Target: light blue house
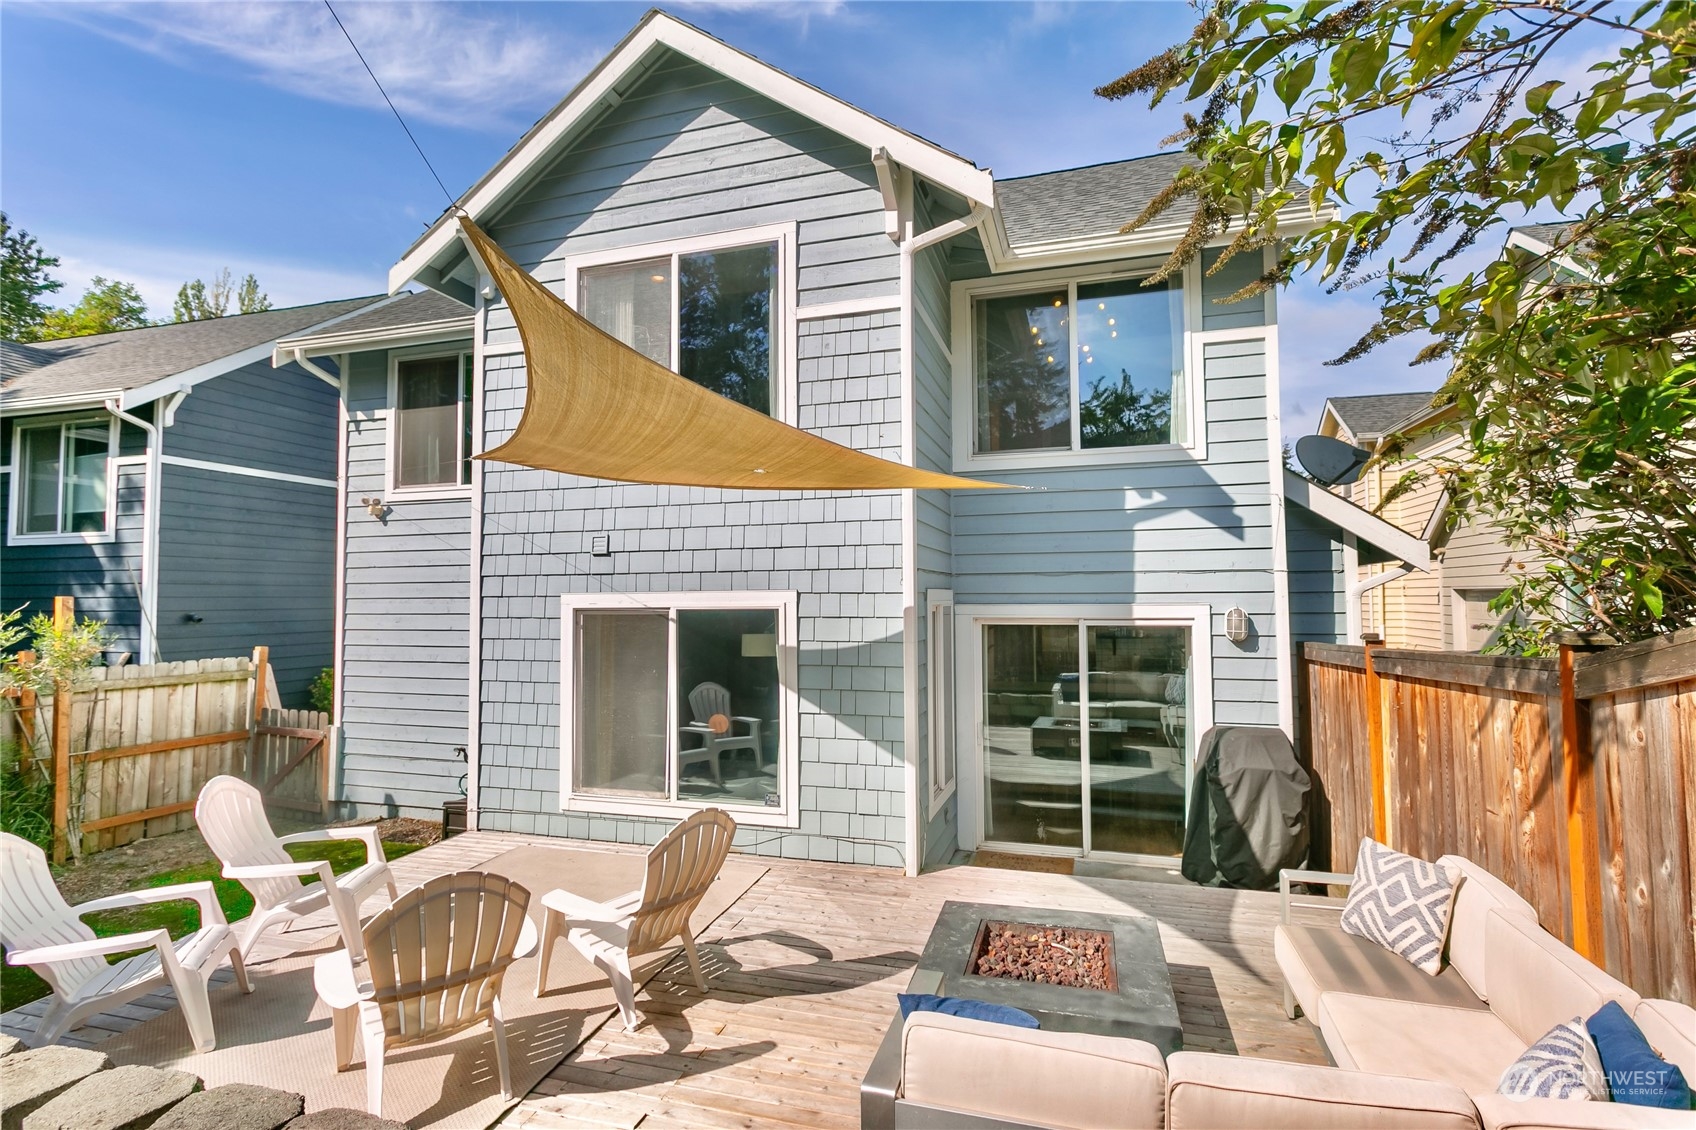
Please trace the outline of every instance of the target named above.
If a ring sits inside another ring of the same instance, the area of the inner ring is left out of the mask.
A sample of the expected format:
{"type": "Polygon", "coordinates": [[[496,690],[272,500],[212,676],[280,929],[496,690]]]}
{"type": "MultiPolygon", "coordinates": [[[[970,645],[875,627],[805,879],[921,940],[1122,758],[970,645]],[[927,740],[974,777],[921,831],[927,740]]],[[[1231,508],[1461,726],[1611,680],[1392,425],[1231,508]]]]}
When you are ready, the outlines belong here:
{"type": "Polygon", "coordinates": [[[1276,310],[1272,298],[1218,305],[1264,267],[1241,258],[1209,278],[1198,263],[1164,286],[1143,285],[1180,236],[1182,220],[1118,234],[1181,163],[1168,154],[1006,181],[661,13],[652,13],[459,202],[519,262],[609,333],[710,388],[805,429],[893,460],[1038,488],[1019,492],[746,492],[607,483],[466,458],[511,434],[525,399],[525,356],[507,311],[444,218],[393,267],[391,286],[425,285],[416,322],[283,341],[278,355],[337,356],[347,377],[339,668],[343,798],[359,811],[426,811],[465,791],[480,828],[644,842],[700,804],[732,809],[745,851],[915,868],[982,845],[1075,855],[1171,857],[1180,847],[1189,764],[1199,735],[1215,722],[1296,727],[1293,647],[1342,634],[1341,545],[1358,538],[1424,564],[1417,541],[1283,470],[1279,426],[1276,310]]]}

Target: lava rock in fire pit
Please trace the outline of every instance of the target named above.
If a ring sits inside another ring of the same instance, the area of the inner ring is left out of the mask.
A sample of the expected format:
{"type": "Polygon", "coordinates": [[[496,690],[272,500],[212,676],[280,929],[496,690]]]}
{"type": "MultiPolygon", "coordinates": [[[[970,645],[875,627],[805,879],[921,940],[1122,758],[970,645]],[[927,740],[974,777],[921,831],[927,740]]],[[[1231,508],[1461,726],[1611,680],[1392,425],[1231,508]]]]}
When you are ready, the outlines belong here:
{"type": "Polygon", "coordinates": [[[976,975],[1111,992],[1116,990],[1111,935],[1103,931],[1067,927],[988,921],[970,971],[976,975]]]}

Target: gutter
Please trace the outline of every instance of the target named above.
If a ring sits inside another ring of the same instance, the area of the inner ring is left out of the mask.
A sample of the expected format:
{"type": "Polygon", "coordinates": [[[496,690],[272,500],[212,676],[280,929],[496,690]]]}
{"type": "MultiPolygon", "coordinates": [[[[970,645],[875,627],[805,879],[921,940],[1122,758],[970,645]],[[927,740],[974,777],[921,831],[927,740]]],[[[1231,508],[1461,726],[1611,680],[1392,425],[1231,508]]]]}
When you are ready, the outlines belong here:
{"type": "Polygon", "coordinates": [[[164,401],[158,424],[141,418],[124,409],[117,398],[106,400],[105,407],[112,415],[143,430],[148,437],[144,477],[143,535],[140,604],[140,664],[158,663],[157,617],[159,581],[159,550],[163,431],[173,423],[176,409],[188,394],[187,388],[177,391],[164,401]]]}

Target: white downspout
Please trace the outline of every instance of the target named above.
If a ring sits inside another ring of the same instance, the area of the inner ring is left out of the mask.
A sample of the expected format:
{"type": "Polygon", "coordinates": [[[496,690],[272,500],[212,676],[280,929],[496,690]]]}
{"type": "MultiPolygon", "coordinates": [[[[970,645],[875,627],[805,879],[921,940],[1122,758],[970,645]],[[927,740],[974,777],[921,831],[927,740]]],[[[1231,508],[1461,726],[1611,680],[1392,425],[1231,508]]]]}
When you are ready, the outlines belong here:
{"type": "Polygon", "coordinates": [[[314,362],[307,356],[304,347],[295,347],[292,351],[292,361],[310,374],[325,382],[339,391],[343,388],[342,380],[338,377],[329,373],[314,362]]]}
{"type": "MultiPolygon", "coordinates": [[[[148,436],[144,476],[143,535],[141,582],[138,604],[141,616],[140,649],[139,663],[144,664],[158,663],[157,619],[163,427],[122,409],[120,400],[113,398],[105,402],[106,409],[116,417],[141,429],[148,436]]],[[[187,390],[180,390],[167,400],[155,401],[156,409],[164,427],[168,427],[187,390]]]]}
{"type": "Polygon", "coordinates": [[[1409,575],[1413,570],[1413,566],[1402,563],[1387,571],[1357,582],[1349,587],[1347,597],[1348,632],[1351,640],[1359,638],[1362,630],[1362,617],[1361,599],[1368,592],[1409,575]]]}
{"type": "MultiPolygon", "coordinates": [[[[919,875],[923,852],[921,786],[918,770],[920,747],[918,728],[917,571],[917,524],[915,491],[902,491],[903,660],[903,716],[905,819],[905,869],[907,876],[919,875]]],[[[974,201],[969,215],[921,233],[912,232],[911,172],[901,177],[901,235],[899,268],[901,312],[900,339],[900,366],[902,378],[902,463],[916,467],[916,377],[914,355],[914,322],[917,310],[913,292],[915,257],[918,252],[978,227],[990,214],[990,207],[974,201]]]]}

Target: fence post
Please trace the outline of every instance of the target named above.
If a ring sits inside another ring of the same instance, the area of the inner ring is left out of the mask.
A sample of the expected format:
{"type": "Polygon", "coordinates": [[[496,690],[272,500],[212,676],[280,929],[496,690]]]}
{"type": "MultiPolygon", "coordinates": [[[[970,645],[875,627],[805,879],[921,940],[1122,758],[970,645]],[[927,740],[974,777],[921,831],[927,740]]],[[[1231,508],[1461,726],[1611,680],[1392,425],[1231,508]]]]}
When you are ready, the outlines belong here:
{"type": "MultiPolygon", "coordinates": [[[[37,707],[37,695],[34,689],[25,685],[18,690],[18,705],[16,715],[17,726],[32,760],[36,757],[39,750],[37,735],[38,728],[37,707]]],[[[18,659],[25,668],[33,666],[36,656],[32,649],[18,653],[18,659]]]]}
{"type": "Polygon", "coordinates": [[[1576,694],[1575,655],[1572,645],[1560,644],[1558,658],[1561,753],[1567,832],[1566,841],[1571,891],[1573,946],[1579,954],[1603,966],[1605,944],[1601,919],[1600,860],[1599,833],[1596,825],[1593,751],[1590,742],[1588,709],[1581,710],[1576,694]]]}
{"type": "MultiPolygon", "coordinates": [[[[60,864],[66,860],[68,841],[70,770],[71,691],[69,682],[61,678],[55,682],[53,708],[52,744],[54,784],[53,805],[53,861],[60,864]]],[[[54,600],[54,625],[57,632],[67,632],[75,624],[74,597],[57,595],[54,600]]]]}
{"type": "Polygon", "coordinates": [[[1364,695],[1367,717],[1373,838],[1381,843],[1387,843],[1387,786],[1385,770],[1384,709],[1382,684],[1373,660],[1374,652],[1383,648],[1383,640],[1374,636],[1363,640],[1363,649],[1365,676],[1364,695]]]}
{"type": "Polygon", "coordinates": [[[252,655],[253,690],[249,721],[249,738],[243,778],[252,781],[259,737],[258,729],[263,723],[263,715],[268,706],[266,700],[268,677],[268,646],[256,646],[252,655]]]}

